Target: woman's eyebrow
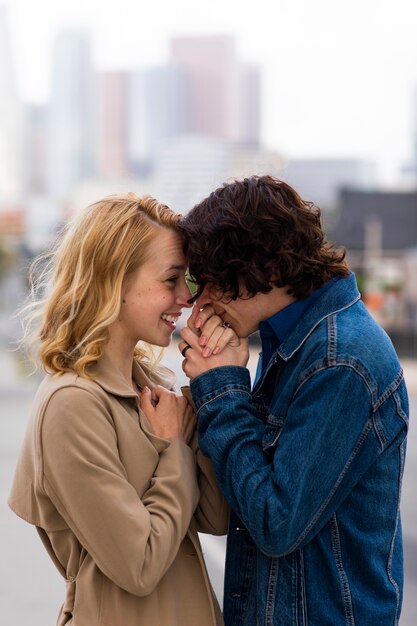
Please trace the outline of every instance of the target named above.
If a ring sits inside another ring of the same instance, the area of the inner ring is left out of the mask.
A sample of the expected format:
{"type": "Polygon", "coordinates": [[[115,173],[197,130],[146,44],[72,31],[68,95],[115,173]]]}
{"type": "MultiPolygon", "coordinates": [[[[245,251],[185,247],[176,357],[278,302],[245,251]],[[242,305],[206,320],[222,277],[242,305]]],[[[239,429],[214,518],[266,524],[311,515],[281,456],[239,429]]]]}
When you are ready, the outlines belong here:
{"type": "Polygon", "coordinates": [[[184,270],[186,269],[186,265],[181,264],[179,265],[173,265],[168,267],[165,271],[180,270],[184,270]]]}

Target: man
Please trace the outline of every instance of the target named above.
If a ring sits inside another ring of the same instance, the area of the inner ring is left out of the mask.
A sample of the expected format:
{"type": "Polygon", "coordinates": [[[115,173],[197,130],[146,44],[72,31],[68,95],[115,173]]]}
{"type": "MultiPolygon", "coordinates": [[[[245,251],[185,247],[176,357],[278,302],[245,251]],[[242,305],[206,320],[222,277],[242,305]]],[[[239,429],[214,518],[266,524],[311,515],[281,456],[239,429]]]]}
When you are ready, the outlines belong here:
{"type": "Polygon", "coordinates": [[[190,272],[197,283],[196,306],[180,345],[197,410],[200,448],[214,463],[218,482],[232,508],[226,556],[224,610],[226,626],[353,626],[398,624],[402,599],[403,577],[402,539],[399,508],[408,420],[408,401],[402,370],[389,338],[369,315],[360,299],[354,275],[349,271],[343,253],[327,241],[321,226],[319,208],[303,200],[290,186],[269,176],[253,177],[222,186],[189,212],[182,221],[190,272]],[[259,329],[262,345],[256,380],[251,390],[246,337],[259,329]]]}

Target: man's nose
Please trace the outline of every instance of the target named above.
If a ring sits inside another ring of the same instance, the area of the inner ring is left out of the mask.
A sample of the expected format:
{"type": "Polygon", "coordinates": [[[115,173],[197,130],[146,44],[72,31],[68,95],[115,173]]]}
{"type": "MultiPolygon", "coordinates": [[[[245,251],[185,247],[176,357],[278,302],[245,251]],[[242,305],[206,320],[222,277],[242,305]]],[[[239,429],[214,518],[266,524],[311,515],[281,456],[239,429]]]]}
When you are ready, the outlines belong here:
{"type": "Polygon", "coordinates": [[[213,299],[211,293],[210,295],[210,291],[209,286],[205,286],[205,287],[202,293],[198,298],[196,301],[197,306],[201,309],[202,308],[206,305],[212,303],[213,299]]]}

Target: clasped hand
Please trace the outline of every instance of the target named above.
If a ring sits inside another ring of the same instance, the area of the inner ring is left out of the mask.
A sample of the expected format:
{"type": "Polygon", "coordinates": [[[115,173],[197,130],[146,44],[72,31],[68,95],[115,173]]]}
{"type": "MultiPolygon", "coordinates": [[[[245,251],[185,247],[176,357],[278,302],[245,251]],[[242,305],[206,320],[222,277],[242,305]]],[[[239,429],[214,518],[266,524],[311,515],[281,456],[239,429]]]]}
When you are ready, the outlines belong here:
{"type": "Polygon", "coordinates": [[[155,435],[162,438],[178,438],[188,444],[194,432],[196,423],[196,418],[192,408],[187,399],[161,386],[157,385],[151,391],[148,387],[144,387],[140,396],[140,406],[146,416],[155,435]]]}
{"type": "Polygon", "coordinates": [[[178,349],[182,352],[187,348],[182,366],[183,371],[191,379],[215,367],[230,365],[245,367],[248,361],[249,355],[248,340],[237,336],[232,328],[224,324],[222,319],[216,314],[214,308],[209,305],[200,310],[195,304],[192,313],[188,320],[186,327],[181,330],[181,336],[182,340],[179,344],[178,349]]]}

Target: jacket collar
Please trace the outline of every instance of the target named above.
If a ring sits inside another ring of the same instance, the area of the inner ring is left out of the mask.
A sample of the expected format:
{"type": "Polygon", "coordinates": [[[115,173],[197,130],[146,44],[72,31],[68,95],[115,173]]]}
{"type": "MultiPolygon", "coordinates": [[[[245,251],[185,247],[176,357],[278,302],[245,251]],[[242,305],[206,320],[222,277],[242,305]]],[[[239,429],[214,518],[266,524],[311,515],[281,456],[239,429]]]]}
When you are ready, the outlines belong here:
{"type": "MultiPolygon", "coordinates": [[[[117,396],[123,397],[136,398],[136,393],[120,373],[118,369],[107,355],[103,354],[94,365],[92,365],[89,371],[94,378],[94,381],[107,392],[117,396]]],[[[175,380],[175,376],[173,372],[164,366],[159,365],[155,368],[148,362],[134,357],[132,368],[132,377],[140,390],[145,386],[151,388],[158,384],[170,389],[174,388],[175,380]]]]}
{"type": "Polygon", "coordinates": [[[293,355],[303,344],[319,323],[325,319],[351,306],[358,301],[361,297],[357,287],[355,276],[352,272],[347,277],[336,281],[309,307],[292,330],[287,337],[281,344],[277,352],[281,357],[285,361],[289,360],[293,355]]]}

